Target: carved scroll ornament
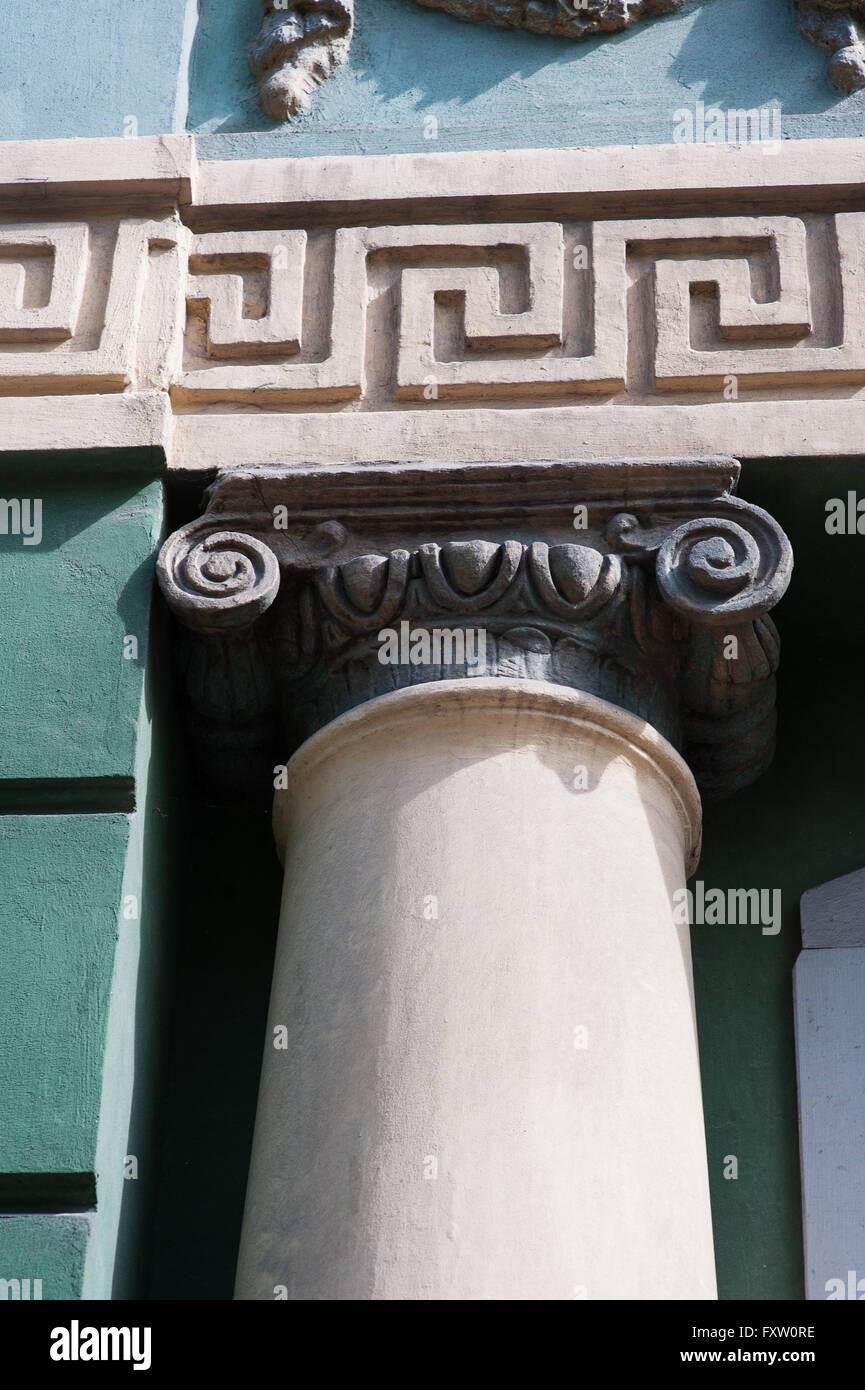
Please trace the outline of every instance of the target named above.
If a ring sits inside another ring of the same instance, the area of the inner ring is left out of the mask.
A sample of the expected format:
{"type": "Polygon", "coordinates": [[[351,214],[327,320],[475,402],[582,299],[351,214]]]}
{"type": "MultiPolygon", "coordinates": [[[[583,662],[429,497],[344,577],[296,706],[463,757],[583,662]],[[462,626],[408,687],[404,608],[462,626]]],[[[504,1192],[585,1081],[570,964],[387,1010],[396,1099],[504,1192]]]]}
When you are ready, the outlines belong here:
{"type": "Polygon", "coordinates": [[[722,795],[754,779],[773,756],[778,638],[768,613],[784,592],[793,566],[789,543],[771,516],[729,494],[738,466],[729,460],[660,463],[380,466],[227,473],[212,487],[206,513],[166,541],[159,562],[159,581],[170,606],[189,634],[180,647],[194,731],[206,766],[225,784],[237,776],[237,728],[242,732],[245,772],[266,768],[316,730],[361,702],[417,682],[483,675],[547,681],[587,691],[640,715],[685,751],[705,795],[722,795]],[[384,659],[383,635],[402,636],[402,655],[384,659]]]}

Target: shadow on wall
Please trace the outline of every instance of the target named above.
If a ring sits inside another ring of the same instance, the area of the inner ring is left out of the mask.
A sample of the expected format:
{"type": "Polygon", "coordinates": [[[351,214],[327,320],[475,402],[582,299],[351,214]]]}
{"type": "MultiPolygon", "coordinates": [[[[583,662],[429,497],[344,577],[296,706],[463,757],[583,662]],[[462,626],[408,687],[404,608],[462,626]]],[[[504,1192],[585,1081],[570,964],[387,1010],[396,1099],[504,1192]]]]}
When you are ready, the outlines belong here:
{"type": "MultiPolygon", "coordinates": [[[[845,101],[844,115],[858,120],[859,129],[843,132],[852,135],[859,134],[865,110],[865,92],[849,98],[832,86],[826,75],[827,54],[810,43],[799,33],[793,0],[767,0],[757,6],[750,0],[702,0],[693,13],[670,67],[670,75],[694,99],[698,97],[706,104],[750,109],[775,104],[785,114],[808,115],[831,112],[845,101]]],[[[819,133],[827,135],[841,132],[825,129],[819,133]]]]}
{"type": "MultiPolygon", "coordinates": [[[[350,62],[326,84],[350,87],[327,126],[345,124],[347,134],[378,124],[376,108],[401,98],[413,125],[426,107],[451,100],[470,101],[513,77],[524,78],[573,56],[573,43],[462,22],[420,9],[412,0],[363,0],[357,6],[350,62]]],[[[234,0],[229,5],[203,0],[192,57],[189,129],[220,133],[239,131],[273,131],[274,125],[259,108],[256,85],[249,70],[246,51],[260,24],[261,0],[234,0]]],[[[312,120],[321,101],[313,101],[313,111],[280,131],[285,136],[312,120]]]]}
{"type": "MultiPolygon", "coordinates": [[[[800,118],[793,135],[857,134],[865,109],[865,92],[846,99],[831,87],[825,73],[825,55],[799,35],[791,0],[695,0],[675,14],[643,22],[627,32],[580,43],[462,22],[445,14],[422,9],[412,0],[358,0],[351,58],[315,94],[310,109],[284,126],[275,126],[260,110],[245,51],[259,28],[260,0],[203,0],[192,56],[189,128],[203,136],[241,134],[253,137],[221,155],[296,155],[623,143],[663,143],[672,139],[676,109],[700,100],[729,108],[779,105],[785,116],[800,118]]],[[[221,157],[218,148],[203,148],[203,158],[221,157]]]]}

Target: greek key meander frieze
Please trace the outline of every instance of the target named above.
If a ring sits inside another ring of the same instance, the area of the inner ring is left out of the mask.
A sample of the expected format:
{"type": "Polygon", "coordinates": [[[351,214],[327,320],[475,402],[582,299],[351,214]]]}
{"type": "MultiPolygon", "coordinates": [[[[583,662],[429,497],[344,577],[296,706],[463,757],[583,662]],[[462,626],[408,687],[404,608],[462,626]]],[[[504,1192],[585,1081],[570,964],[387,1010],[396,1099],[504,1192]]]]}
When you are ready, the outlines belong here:
{"type": "Polygon", "coordinates": [[[182,321],[187,232],[175,215],[159,220],[131,218],[56,223],[0,224],[0,394],[119,392],[132,385],[142,388],[167,388],[177,367],[182,321]]]}
{"type": "Polygon", "coordinates": [[[162,591],[188,634],[181,646],[184,679],[202,760],[216,780],[232,783],[283,756],[316,729],[360,702],[418,682],[486,675],[549,681],[588,691],[641,715],[685,751],[705,794],[721,795],[757,777],[772,756],[778,638],[768,613],[787,587],[792,561],[788,542],[769,515],[731,495],[739,469],[733,460],[657,463],[389,466],[227,472],[211,489],[205,514],[166,542],[157,567],[162,591]],[[238,765],[237,728],[243,730],[242,769],[238,765]]]}
{"type": "Polygon", "coordinates": [[[865,368],[862,307],[864,227],[860,214],[841,214],[834,219],[746,218],[395,227],[341,229],[312,241],[301,233],[214,233],[193,242],[193,265],[209,271],[195,276],[192,303],[203,320],[188,333],[186,369],[174,393],[180,403],[265,400],[270,404],[353,402],[361,406],[532,398],[607,398],[626,392],[641,396],[678,391],[721,391],[732,377],[741,388],[860,380],[865,368]],[[239,252],[246,236],[248,268],[266,259],[266,311],[260,319],[243,318],[239,252]]]}
{"type": "Polygon", "coordinates": [[[615,399],[643,404],[724,399],[724,392],[796,392],[803,397],[855,387],[865,381],[865,213],[826,215],[459,224],[217,231],[194,234],[177,217],[0,224],[0,392],[9,395],[164,389],[182,414],[216,408],[296,411],[423,410],[502,403],[602,405],[615,399]]]}

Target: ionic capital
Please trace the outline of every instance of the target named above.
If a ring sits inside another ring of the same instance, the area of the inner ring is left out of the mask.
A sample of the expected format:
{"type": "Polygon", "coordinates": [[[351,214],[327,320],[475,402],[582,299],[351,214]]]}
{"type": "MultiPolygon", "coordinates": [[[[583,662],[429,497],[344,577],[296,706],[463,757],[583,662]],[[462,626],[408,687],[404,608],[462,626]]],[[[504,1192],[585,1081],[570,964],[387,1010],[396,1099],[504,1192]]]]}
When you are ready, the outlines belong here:
{"type": "Polygon", "coordinates": [[[685,753],[705,795],[723,795],[759,776],[773,755],[778,637],[768,613],[787,587],[792,566],[790,544],[771,516],[733,495],[740,467],[733,459],[559,463],[346,465],[223,472],[209,491],[204,515],[168,539],[159,558],[159,581],[169,605],[187,632],[181,653],[195,730],[206,766],[218,782],[237,780],[239,760],[248,775],[270,785],[265,772],[317,729],[363,701],[417,683],[479,676],[548,681],[599,696],[643,718],[685,753]]]}

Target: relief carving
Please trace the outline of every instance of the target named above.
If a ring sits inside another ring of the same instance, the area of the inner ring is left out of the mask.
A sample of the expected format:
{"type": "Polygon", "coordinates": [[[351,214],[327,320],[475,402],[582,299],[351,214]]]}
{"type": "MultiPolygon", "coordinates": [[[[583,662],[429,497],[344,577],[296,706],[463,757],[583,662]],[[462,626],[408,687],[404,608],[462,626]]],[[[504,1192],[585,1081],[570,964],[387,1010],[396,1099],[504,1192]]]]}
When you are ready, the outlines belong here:
{"type": "Polygon", "coordinates": [[[265,113],[274,121],[286,121],[307,106],[318,85],[329,77],[347,59],[352,37],[354,0],[263,0],[264,16],[259,32],[249,50],[249,65],[259,89],[259,102],[265,113]]]}
{"type": "Polygon", "coordinates": [[[487,23],[556,37],[578,39],[620,31],[641,19],[671,13],[686,4],[688,0],[417,0],[423,7],[442,10],[459,19],[479,23],[487,23]]]}
{"type": "Polygon", "coordinates": [[[696,402],[725,399],[728,386],[786,399],[792,387],[805,400],[831,388],[865,384],[865,213],[822,214],[321,227],[192,231],[179,218],[105,217],[5,224],[0,230],[0,273],[8,290],[0,307],[0,395],[101,393],[154,389],[168,391],[174,410],[190,414],[225,404],[251,412],[388,411],[472,410],[481,405],[578,405],[589,413],[614,399],[647,408],[682,393],[696,402]]]}
{"type": "Polygon", "coordinates": [[[171,391],[177,404],[200,407],[220,401],[289,409],[357,401],[362,409],[379,409],[395,401],[417,410],[441,403],[471,406],[485,401],[566,398],[589,405],[619,394],[719,393],[732,377],[744,387],[770,389],[818,382],[865,381],[865,215],[848,211],[820,218],[739,216],[637,220],[347,227],[313,236],[302,230],[217,232],[193,236],[190,248],[189,320],[183,369],[171,391]],[[265,280],[259,318],[244,316],[241,272],[262,271],[265,280]]]}
{"type": "Polygon", "coordinates": [[[847,93],[859,90],[865,85],[865,0],[797,0],[798,23],[803,34],[814,43],[828,50],[832,55],[827,66],[827,73],[834,86],[847,93]]]}
{"type": "Polygon", "coordinates": [[[706,795],[723,795],[757,777],[772,757],[778,639],[768,614],[786,589],[793,563],[789,543],[771,516],[731,495],[739,469],[732,459],[693,461],[499,465],[388,465],[227,473],[211,487],[206,513],[165,542],[157,570],[164,596],[189,635],[180,645],[194,730],[211,769],[224,782],[237,771],[232,725],[259,730],[263,744],[245,770],[268,786],[264,771],[321,726],[365,700],[419,682],[485,675],[549,681],[587,691],[640,715],[686,752],[706,795]],[[236,643],[242,680],[226,676],[236,643]],[[231,766],[220,771],[220,725],[231,766]],[[237,691],[251,683],[247,710],[237,691]]]}

